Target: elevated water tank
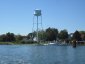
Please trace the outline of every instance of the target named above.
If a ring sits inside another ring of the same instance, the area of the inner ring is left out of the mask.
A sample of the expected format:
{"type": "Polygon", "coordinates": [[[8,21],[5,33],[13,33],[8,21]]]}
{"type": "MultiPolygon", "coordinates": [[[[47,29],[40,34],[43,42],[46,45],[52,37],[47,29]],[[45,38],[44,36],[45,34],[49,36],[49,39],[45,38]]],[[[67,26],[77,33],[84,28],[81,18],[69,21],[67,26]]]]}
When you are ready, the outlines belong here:
{"type": "Polygon", "coordinates": [[[37,16],[41,16],[41,10],[37,9],[34,11],[34,15],[37,16]]]}

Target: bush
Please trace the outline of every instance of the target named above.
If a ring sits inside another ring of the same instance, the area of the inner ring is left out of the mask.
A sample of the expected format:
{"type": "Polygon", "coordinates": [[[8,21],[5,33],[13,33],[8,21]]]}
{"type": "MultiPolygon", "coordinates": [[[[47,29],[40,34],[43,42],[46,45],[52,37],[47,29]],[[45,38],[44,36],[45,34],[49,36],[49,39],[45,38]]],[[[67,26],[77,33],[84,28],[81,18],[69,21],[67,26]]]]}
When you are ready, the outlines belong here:
{"type": "Polygon", "coordinates": [[[22,44],[33,44],[38,42],[35,41],[23,41],[23,40],[19,42],[22,44]]]}

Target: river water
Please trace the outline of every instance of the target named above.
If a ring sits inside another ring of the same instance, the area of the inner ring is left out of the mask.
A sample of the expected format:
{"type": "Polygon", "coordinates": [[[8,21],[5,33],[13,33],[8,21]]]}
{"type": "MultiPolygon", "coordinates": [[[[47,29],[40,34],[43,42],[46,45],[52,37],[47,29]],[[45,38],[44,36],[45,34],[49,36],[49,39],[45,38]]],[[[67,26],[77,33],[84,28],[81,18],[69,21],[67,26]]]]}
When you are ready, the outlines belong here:
{"type": "Polygon", "coordinates": [[[85,64],[85,46],[78,46],[75,48],[74,48],[71,46],[59,46],[55,45],[57,46],[50,45],[46,46],[32,45],[0,45],[0,64],[85,64]]]}

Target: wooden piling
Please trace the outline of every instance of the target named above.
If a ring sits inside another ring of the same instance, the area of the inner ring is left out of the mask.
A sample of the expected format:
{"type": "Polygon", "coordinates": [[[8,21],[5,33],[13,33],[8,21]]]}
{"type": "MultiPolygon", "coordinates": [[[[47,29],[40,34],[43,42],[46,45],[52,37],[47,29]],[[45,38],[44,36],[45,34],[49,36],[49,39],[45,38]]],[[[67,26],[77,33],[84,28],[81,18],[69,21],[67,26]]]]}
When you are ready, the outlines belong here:
{"type": "Polygon", "coordinates": [[[78,41],[74,40],[72,41],[72,45],[75,49],[76,47],[76,42],[78,41]]]}

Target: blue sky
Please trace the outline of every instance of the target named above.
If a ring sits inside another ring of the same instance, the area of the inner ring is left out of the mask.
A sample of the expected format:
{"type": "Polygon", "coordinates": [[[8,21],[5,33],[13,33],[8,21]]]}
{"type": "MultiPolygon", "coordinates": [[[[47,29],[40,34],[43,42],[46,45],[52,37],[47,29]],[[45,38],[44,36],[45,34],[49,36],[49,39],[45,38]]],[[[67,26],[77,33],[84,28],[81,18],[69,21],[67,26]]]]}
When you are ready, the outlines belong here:
{"type": "Polygon", "coordinates": [[[49,27],[53,27],[58,29],[60,30],[67,29],[69,33],[74,32],[76,30],[85,30],[85,0],[0,0],[0,34],[5,34],[3,33],[11,32],[17,34],[26,35],[31,32],[32,32],[33,15],[34,10],[37,9],[41,9],[42,11],[42,16],[43,28],[45,29],[49,27]]]}

